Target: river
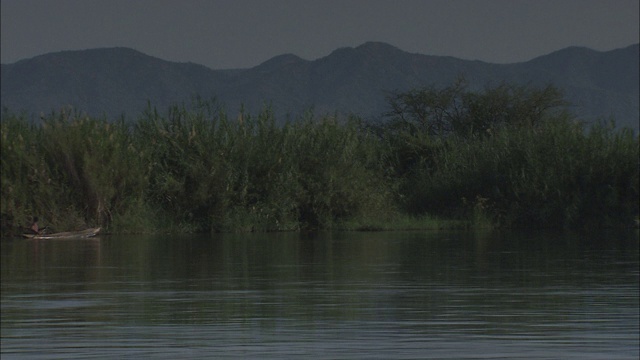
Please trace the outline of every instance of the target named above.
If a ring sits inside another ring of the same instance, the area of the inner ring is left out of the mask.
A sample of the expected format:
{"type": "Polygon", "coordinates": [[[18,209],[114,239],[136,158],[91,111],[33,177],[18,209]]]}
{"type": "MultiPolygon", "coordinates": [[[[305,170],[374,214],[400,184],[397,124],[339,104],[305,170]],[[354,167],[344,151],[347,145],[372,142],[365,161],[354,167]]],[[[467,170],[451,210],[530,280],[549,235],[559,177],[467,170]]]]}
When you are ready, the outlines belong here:
{"type": "Polygon", "coordinates": [[[126,236],[106,235],[84,240],[2,240],[1,247],[1,359],[103,359],[126,358],[183,359],[502,359],[638,359],[640,342],[639,291],[639,243],[637,230],[586,234],[490,232],[350,232],[307,234],[290,233],[179,236],[126,236]]]}

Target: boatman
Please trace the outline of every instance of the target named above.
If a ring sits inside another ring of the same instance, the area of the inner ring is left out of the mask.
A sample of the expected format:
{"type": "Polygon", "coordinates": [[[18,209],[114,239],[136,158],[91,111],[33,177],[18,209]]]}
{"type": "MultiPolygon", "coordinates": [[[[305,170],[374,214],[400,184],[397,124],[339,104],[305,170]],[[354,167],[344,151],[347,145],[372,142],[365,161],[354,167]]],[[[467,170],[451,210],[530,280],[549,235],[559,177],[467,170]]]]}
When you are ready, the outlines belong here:
{"type": "Polygon", "coordinates": [[[31,229],[33,233],[38,234],[40,234],[38,223],[38,217],[33,217],[33,222],[30,229],[31,229]]]}

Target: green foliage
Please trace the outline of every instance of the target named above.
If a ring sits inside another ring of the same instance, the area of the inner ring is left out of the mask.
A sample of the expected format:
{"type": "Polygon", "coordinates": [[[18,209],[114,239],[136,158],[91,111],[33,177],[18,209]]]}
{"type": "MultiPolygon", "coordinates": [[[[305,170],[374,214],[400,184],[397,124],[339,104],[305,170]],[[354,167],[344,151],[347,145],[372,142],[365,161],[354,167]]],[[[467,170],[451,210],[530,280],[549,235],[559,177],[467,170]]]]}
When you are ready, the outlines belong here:
{"type": "Polygon", "coordinates": [[[409,181],[414,191],[409,209],[418,212],[432,212],[453,215],[477,215],[478,210],[503,226],[534,227],[582,227],[586,225],[611,225],[613,221],[631,224],[638,213],[638,138],[630,131],[614,132],[612,127],[597,126],[587,132],[569,117],[560,116],[535,129],[525,128],[505,128],[488,137],[469,139],[453,138],[447,139],[447,150],[439,153],[433,161],[439,165],[434,169],[421,168],[409,181]]]}
{"type": "Polygon", "coordinates": [[[229,119],[225,112],[209,103],[196,101],[192,109],[173,107],[166,118],[150,109],[137,125],[137,135],[146,141],[151,158],[149,200],[159,208],[170,211],[176,224],[193,224],[198,231],[276,231],[306,228],[329,228],[337,220],[383,207],[387,200],[385,183],[379,179],[374,152],[378,151],[373,138],[364,133],[355,118],[342,125],[330,117],[317,120],[310,115],[293,123],[277,126],[272,112],[268,107],[256,117],[240,111],[236,119],[229,119]]]}
{"type": "Polygon", "coordinates": [[[341,126],[334,119],[328,118],[315,122],[311,117],[292,125],[292,129],[294,145],[292,154],[296,159],[295,169],[297,181],[295,195],[299,220],[307,227],[331,227],[336,218],[347,216],[357,210],[361,197],[359,185],[363,185],[366,170],[358,155],[358,148],[361,144],[357,139],[356,129],[352,126],[341,126]]]}
{"type": "Polygon", "coordinates": [[[278,125],[269,107],[254,116],[243,111],[231,117],[214,101],[195,99],[191,105],[175,105],[163,114],[150,106],[135,124],[94,119],[66,109],[42,118],[38,124],[5,111],[0,124],[2,140],[0,158],[2,234],[17,233],[34,215],[42,218],[41,224],[65,231],[98,224],[113,232],[126,232],[281,231],[307,229],[365,229],[470,227],[481,228],[497,226],[582,227],[586,224],[609,226],[619,222],[629,224],[638,218],[638,136],[627,130],[617,131],[610,123],[586,129],[565,113],[549,111],[563,103],[558,91],[552,87],[540,89],[502,85],[477,93],[468,91],[463,81],[443,90],[423,89],[401,94],[390,100],[394,113],[384,125],[372,126],[356,118],[316,117],[310,112],[293,122],[278,125]]]}
{"type": "Polygon", "coordinates": [[[541,89],[504,84],[478,92],[469,91],[463,79],[444,89],[425,88],[395,94],[388,99],[391,110],[387,121],[375,129],[389,149],[388,165],[399,185],[398,202],[407,213],[417,215],[427,213],[470,219],[477,224],[493,223],[505,226],[580,227],[587,223],[604,225],[619,221],[629,224],[638,213],[638,139],[628,130],[616,132],[613,124],[586,129],[560,108],[565,103],[559,90],[551,85],[541,89]]]}
{"type": "Polygon", "coordinates": [[[460,78],[451,86],[440,89],[428,87],[393,93],[386,98],[391,111],[386,114],[389,120],[385,127],[413,135],[419,134],[440,137],[454,134],[465,137],[486,135],[502,127],[514,126],[519,127],[536,127],[554,110],[566,104],[561,91],[555,87],[550,85],[541,89],[504,83],[480,92],[470,91],[464,78],[460,78]]]}
{"type": "Polygon", "coordinates": [[[113,218],[127,210],[129,203],[142,195],[147,187],[147,177],[144,170],[145,156],[136,146],[124,123],[111,124],[103,120],[92,119],[75,112],[64,110],[42,119],[41,125],[28,124],[24,117],[4,116],[2,123],[2,213],[14,220],[16,224],[24,224],[34,215],[38,215],[49,224],[61,228],[75,228],[93,224],[108,225],[113,218]]]}
{"type": "Polygon", "coordinates": [[[24,117],[10,117],[5,115],[1,124],[2,140],[0,144],[1,148],[0,155],[1,197],[0,206],[3,219],[3,231],[7,231],[14,223],[20,223],[26,225],[33,215],[35,209],[45,207],[47,199],[33,197],[33,192],[42,193],[51,196],[55,196],[56,192],[50,180],[48,164],[34,151],[38,144],[36,128],[28,124],[24,117]]]}
{"type": "Polygon", "coordinates": [[[146,155],[133,140],[126,125],[122,122],[112,124],[104,120],[90,118],[77,114],[68,114],[61,112],[58,116],[53,115],[43,121],[41,146],[42,154],[51,167],[53,176],[57,183],[64,185],[64,190],[68,192],[67,198],[73,208],[82,209],[87,223],[108,224],[115,215],[122,213],[133,199],[139,198],[144,192],[147,186],[148,177],[144,168],[146,155]]]}

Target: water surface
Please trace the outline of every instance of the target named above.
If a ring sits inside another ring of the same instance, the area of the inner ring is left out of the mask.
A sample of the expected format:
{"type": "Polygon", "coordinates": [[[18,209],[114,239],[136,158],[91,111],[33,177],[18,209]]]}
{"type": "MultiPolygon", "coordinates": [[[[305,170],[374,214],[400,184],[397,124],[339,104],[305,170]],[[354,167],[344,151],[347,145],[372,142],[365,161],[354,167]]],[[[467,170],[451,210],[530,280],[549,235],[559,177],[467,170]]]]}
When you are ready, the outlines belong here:
{"type": "Polygon", "coordinates": [[[104,236],[89,240],[2,241],[1,359],[148,358],[170,359],[241,358],[280,359],[292,358],[365,359],[638,359],[640,341],[638,232],[634,231],[585,235],[448,232],[401,232],[309,234],[255,234],[199,236],[104,236]]]}

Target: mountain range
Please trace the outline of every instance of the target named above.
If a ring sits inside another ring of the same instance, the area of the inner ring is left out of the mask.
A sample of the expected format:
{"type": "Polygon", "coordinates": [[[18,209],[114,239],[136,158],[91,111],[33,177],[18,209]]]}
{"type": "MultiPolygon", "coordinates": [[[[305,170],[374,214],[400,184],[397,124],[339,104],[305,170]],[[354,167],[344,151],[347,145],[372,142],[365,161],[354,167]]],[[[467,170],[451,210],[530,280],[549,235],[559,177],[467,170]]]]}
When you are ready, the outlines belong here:
{"type": "Polygon", "coordinates": [[[292,54],[279,55],[253,68],[216,70],[194,63],[178,63],[155,58],[129,48],[106,48],[50,53],[8,64],[1,64],[1,106],[15,113],[24,112],[33,116],[58,110],[69,105],[92,116],[105,116],[110,119],[122,116],[133,120],[150,104],[162,111],[172,105],[190,101],[197,95],[204,99],[214,98],[227,109],[228,113],[239,111],[241,105],[253,115],[269,104],[279,119],[294,118],[312,108],[315,114],[356,114],[366,119],[380,117],[387,109],[386,96],[391,92],[427,86],[445,87],[463,75],[471,88],[480,90],[503,82],[541,86],[552,84],[563,90],[573,113],[585,121],[613,118],[619,126],[631,127],[638,133],[640,111],[639,44],[604,52],[581,47],[570,47],[520,63],[498,64],[447,57],[408,53],[386,43],[369,42],[356,47],[339,48],[326,56],[315,60],[306,60],[292,54]]]}

